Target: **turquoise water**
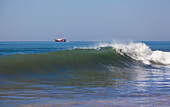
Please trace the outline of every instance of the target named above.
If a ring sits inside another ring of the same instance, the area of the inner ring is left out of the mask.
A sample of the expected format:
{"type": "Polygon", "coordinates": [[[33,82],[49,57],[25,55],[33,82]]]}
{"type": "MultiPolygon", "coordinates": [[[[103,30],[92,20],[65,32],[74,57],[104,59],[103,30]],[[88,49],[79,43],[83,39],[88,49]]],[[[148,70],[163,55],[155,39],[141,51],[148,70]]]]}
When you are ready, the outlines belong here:
{"type": "Polygon", "coordinates": [[[16,42],[4,41],[0,43],[0,104],[2,107],[19,106],[67,106],[124,106],[170,106],[169,100],[170,100],[170,48],[170,41],[160,41],[126,42],[120,42],[78,41],[74,41],[63,43],[58,43],[51,41],[40,41],[28,42],[20,41],[16,42]]]}

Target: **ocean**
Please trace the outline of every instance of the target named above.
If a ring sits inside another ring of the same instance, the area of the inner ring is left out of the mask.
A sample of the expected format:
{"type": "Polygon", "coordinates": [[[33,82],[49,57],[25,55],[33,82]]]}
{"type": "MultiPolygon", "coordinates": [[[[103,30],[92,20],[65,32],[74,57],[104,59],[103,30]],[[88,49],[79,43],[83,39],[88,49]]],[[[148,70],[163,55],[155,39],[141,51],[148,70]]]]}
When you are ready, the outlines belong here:
{"type": "Polygon", "coordinates": [[[84,107],[105,106],[103,107],[112,106],[120,107],[129,106],[150,106],[159,107],[161,106],[166,107],[170,106],[170,41],[111,41],[107,42],[97,41],[75,41],[65,42],[43,41],[0,41],[0,107],[52,107],[56,106],[63,107],[73,107],[78,106],[84,107]]]}

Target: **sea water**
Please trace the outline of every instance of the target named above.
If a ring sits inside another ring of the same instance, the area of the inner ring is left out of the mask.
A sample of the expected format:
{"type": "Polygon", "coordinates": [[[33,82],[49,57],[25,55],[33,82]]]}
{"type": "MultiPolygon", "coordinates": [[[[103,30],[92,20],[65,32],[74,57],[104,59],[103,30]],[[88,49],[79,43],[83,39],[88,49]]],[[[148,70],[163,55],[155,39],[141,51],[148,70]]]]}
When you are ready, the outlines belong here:
{"type": "Polygon", "coordinates": [[[161,41],[121,42],[82,41],[61,42],[44,41],[1,41],[0,44],[0,107],[11,107],[16,106],[16,107],[59,106],[88,106],[92,107],[97,106],[162,106],[166,107],[170,106],[170,41],[161,41]]]}

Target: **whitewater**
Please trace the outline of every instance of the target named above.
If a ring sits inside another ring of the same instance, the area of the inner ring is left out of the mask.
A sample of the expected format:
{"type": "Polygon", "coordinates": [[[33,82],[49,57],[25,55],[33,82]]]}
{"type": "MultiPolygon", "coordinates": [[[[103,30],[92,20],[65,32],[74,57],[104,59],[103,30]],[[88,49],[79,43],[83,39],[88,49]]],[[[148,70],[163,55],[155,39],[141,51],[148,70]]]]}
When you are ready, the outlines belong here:
{"type": "Polygon", "coordinates": [[[159,50],[153,51],[145,44],[143,43],[136,43],[130,42],[132,43],[121,44],[123,43],[116,44],[118,43],[106,44],[100,44],[96,47],[94,48],[107,47],[113,47],[111,48],[116,49],[116,51],[122,55],[124,55],[125,54],[138,61],[142,61],[145,64],[152,64],[150,63],[162,64],[169,65],[170,63],[170,52],[164,52],[159,50]]]}

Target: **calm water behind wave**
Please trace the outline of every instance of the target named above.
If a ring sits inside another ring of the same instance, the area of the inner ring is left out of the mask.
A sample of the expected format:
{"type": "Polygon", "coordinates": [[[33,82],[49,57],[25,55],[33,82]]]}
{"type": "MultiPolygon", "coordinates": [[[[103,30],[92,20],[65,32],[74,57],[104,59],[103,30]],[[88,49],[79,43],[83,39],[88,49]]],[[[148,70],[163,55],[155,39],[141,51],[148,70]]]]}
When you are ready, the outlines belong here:
{"type": "Polygon", "coordinates": [[[76,47],[86,47],[95,45],[98,42],[86,41],[78,41],[62,42],[46,41],[0,41],[0,55],[5,55],[20,54],[20,53],[27,54],[36,54],[50,52],[62,50],[68,49],[72,49],[76,47]]]}

